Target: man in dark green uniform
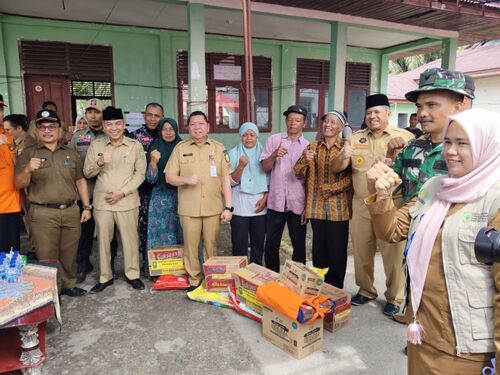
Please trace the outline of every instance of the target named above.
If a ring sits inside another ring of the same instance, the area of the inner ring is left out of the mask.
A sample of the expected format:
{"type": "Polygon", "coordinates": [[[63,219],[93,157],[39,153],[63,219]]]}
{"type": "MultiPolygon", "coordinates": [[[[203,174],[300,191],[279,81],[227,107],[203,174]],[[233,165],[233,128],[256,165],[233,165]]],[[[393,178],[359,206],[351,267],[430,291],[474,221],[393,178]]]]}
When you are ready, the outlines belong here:
{"type": "MultiPolygon", "coordinates": [[[[448,116],[462,111],[468,108],[465,98],[474,99],[473,91],[470,90],[470,86],[461,72],[436,68],[432,68],[422,73],[420,77],[419,88],[406,94],[408,100],[416,103],[418,119],[425,134],[418,139],[409,142],[397,156],[391,168],[403,179],[401,187],[404,201],[407,202],[417,195],[423,184],[431,177],[448,173],[442,154],[442,132],[448,116]]],[[[388,145],[387,157],[391,157],[394,152],[402,148],[403,142],[394,138],[388,145]]]]}
{"type": "Polygon", "coordinates": [[[91,217],[92,207],[89,202],[87,182],[83,174],[83,165],[76,151],[69,149],[63,143],[63,131],[60,119],[55,111],[45,109],[37,113],[35,122],[36,132],[38,143],[24,150],[18,159],[16,167],[15,184],[18,189],[27,189],[28,194],[30,227],[38,260],[57,260],[59,264],[59,271],[62,285],[61,294],[76,297],[84,295],[86,291],[75,286],[76,278],[74,272],[74,268],[80,231],[80,223],[88,221],[91,217]],[[78,192],[85,208],[81,214],[76,202],[78,192]]]}

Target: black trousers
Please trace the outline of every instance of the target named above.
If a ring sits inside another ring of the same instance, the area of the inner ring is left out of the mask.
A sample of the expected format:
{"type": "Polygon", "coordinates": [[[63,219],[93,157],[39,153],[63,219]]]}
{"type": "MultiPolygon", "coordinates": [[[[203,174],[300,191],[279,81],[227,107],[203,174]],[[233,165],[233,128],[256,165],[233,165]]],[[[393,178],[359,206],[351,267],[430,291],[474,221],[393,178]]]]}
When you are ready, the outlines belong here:
{"type": "Polygon", "coordinates": [[[266,229],[266,215],[244,217],[244,216],[233,215],[231,221],[232,256],[248,256],[248,240],[250,236],[250,245],[251,249],[250,262],[262,265],[263,263],[264,245],[266,229]]]}
{"type": "Polygon", "coordinates": [[[12,249],[18,251],[20,250],[20,221],[21,219],[20,212],[16,212],[14,213],[8,213],[0,214],[0,252],[8,252],[12,249]]]}
{"type": "MultiPolygon", "coordinates": [[[[93,244],[95,228],[95,222],[92,214],[92,218],[86,222],[81,223],[81,233],[78,245],[76,262],[78,267],[84,267],[89,262],[89,258],[91,254],[93,244]]],[[[115,231],[111,244],[111,249],[112,257],[115,257],[117,253],[117,248],[118,246],[116,234],[116,226],[115,231]]],[[[80,209],[80,214],[83,210],[83,205],[82,201],[78,200],[77,203],[80,209]]]]}
{"type": "Polygon", "coordinates": [[[329,271],[325,276],[325,282],[339,288],[343,288],[347,262],[347,250],[349,231],[349,221],[334,221],[311,219],[311,223],[313,231],[313,237],[312,254],[314,267],[323,268],[329,267],[329,271]]]}
{"type": "Polygon", "coordinates": [[[304,263],[306,259],[305,255],[306,225],[301,225],[301,216],[296,214],[291,211],[284,212],[280,212],[268,209],[267,215],[266,230],[265,255],[265,261],[266,267],[276,272],[279,272],[280,263],[279,252],[281,241],[285,223],[287,224],[288,230],[293,248],[292,260],[299,262],[304,263]]]}

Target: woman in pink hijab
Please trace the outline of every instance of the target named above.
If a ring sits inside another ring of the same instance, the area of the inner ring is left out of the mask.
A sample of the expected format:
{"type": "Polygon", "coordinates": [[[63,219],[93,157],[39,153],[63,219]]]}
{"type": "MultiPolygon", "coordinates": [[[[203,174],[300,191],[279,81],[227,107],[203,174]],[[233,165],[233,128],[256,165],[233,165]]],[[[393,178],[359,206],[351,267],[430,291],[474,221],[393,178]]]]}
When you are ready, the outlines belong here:
{"type": "Polygon", "coordinates": [[[500,230],[500,115],[483,109],[472,109],[449,117],[444,130],[443,154],[449,171],[448,175],[431,178],[422,188],[418,197],[398,210],[394,206],[391,196],[392,192],[401,182],[397,174],[389,166],[376,183],[376,194],[367,198],[365,202],[372,216],[377,237],[392,242],[409,239],[405,253],[409,282],[410,297],[406,312],[408,347],[408,374],[473,374],[490,373],[495,366],[496,353],[500,355],[500,264],[483,264],[477,260],[474,249],[475,238],[482,227],[491,226],[500,230]]]}

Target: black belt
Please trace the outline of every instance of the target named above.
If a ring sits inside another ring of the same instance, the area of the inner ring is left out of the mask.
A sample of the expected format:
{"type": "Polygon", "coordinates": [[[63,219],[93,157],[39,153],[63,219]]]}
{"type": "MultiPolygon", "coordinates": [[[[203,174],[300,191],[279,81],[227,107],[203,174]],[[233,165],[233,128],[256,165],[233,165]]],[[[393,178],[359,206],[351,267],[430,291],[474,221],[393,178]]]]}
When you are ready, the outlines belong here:
{"type": "Polygon", "coordinates": [[[41,206],[48,208],[57,209],[65,209],[70,207],[74,205],[76,203],[73,201],[65,203],[56,203],[52,204],[52,203],[45,204],[30,202],[31,204],[41,206]]]}

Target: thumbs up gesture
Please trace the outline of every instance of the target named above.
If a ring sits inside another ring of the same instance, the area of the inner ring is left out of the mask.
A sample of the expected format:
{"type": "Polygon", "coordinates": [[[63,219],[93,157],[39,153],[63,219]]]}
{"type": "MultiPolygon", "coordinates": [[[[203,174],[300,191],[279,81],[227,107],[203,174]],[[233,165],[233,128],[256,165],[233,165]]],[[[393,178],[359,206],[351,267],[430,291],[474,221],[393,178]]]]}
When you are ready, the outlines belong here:
{"type": "Polygon", "coordinates": [[[283,144],[283,140],[281,140],[279,145],[278,147],[275,151],[275,153],[277,157],[281,157],[285,156],[288,152],[286,147],[283,144]]]}

